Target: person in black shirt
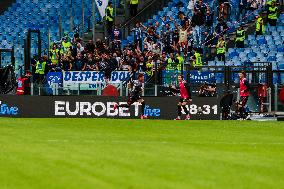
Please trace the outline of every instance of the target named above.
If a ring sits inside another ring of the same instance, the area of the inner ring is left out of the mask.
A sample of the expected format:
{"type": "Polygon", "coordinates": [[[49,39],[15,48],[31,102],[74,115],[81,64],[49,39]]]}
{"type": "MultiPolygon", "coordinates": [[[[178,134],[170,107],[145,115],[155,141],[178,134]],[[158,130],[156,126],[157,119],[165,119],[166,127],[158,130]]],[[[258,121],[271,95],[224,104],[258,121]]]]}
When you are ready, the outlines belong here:
{"type": "Polygon", "coordinates": [[[93,53],[95,49],[95,45],[92,40],[88,40],[90,41],[85,45],[84,51],[85,49],[86,53],[93,53]]]}
{"type": "Polygon", "coordinates": [[[130,108],[130,107],[133,103],[138,102],[142,104],[141,115],[141,119],[147,119],[147,116],[144,115],[145,103],[144,99],[142,97],[142,93],[144,89],[143,87],[144,81],[144,74],[139,73],[137,80],[135,80],[129,83],[129,87],[130,89],[128,97],[129,96],[127,103],[128,104],[120,104],[122,105],[115,104],[114,106],[114,110],[115,110],[122,107],[130,108]]]}
{"type": "Polygon", "coordinates": [[[179,33],[177,29],[175,30],[174,31],[172,35],[173,43],[175,47],[177,47],[179,40],[179,33]]]}
{"type": "Polygon", "coordinates": [[[207,8],[206,4],[204,4],[202,0],[198,0],[198,3],[197,1],[195,5],[195,9],[196,9],[200,10],[203,15],[205,15],[207,8]]]}
{"type": "Polygon", "coordinates": [[[184,27],[185,26],[185,22],[189,21],[188,20],[188,19],[184,14],[183,12],[179,12],[178,15],[181,22],[180,26],[181,24],[181,27],[184,27]]]}
{"type": "Polygon", "coordinates": [[[247,0],[240,0],[239,3],[239,4],[238,19],[241,20],[245,15],[247,4],[247,0]]]}
{"type": "Polygon", "coordinates": [[[173,35],[171,30],[169,24],[167,24],[166,23],[165,28],[164,30],[163,28],[162,37],[163,35],[162,40],[164,44],[164,51],[167,53],[172,53],[173,51],[173,46],[172,48],[173,42],[173,35]]]}
{"type": "Polygon", "coordinates": [[[196,9],[195,11],[194,9],[194,14],[192,18],[192,25],[193,27],[198,26],[202,26],[204,23],[204,16],[200,10],[196,9]]]}
{"type": "Polygon", "coordinates": [[[226,34],[226,32],[228,29],[228,25],[225,23],[223,19],[218,19],[219,22],[218,23],[215,28],[215,32],[220,35],[221,33],[222,35],[226,34]]]}
{"type": "Polygon", "coordinates": [[[213,15],[210,11],[210,9],[207,9],[205,16],[205,21],[206,31],[209,32],[210,32],[211,28],[213,25],[213,15]]]}

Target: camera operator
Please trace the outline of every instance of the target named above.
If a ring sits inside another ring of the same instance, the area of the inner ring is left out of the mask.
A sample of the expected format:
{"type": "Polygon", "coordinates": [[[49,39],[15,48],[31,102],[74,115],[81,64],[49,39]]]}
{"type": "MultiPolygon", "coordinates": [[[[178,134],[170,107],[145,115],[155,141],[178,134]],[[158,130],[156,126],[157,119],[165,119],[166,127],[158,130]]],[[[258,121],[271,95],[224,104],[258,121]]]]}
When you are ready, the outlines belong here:
{"type": "Polygon", "coordinates": [[[224,94],[220,102],[220,106],[222,109],[222,120],[228,120],[230,117],[230,112],[233,102],[233,92],[232,94],[230,90],[226,90],[228,91],[224,91],[224,94]]]}

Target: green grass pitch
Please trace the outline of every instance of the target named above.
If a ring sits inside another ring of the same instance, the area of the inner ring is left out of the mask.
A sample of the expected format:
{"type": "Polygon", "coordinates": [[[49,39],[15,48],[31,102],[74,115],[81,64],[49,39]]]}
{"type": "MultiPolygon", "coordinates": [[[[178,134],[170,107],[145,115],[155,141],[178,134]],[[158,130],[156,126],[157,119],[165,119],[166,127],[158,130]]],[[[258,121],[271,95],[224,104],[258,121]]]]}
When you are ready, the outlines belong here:
{"type": "Polygon", "coordinates": [[[275,189],[284,188],[284,124],[280,122],[218,121],[171,121],[95,119],[12,119],[0,118],[0,189],[134,189],[209,189],[213,188],[220,189],[240,188],[265,189],[275,189]]]}

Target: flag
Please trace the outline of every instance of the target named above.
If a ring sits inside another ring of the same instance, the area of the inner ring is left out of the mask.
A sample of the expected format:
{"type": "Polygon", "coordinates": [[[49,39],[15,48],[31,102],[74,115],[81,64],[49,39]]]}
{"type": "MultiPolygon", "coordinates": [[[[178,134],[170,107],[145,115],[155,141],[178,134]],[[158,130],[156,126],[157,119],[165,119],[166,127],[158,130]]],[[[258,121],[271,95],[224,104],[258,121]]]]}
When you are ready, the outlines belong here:
{"type": "Polygon", "coordinates": [[[95,0],[96,2],[96,4],[98,8],[100,14],[102,18],[105,16],[105,10],[108,4],[108,0],[95,0]]]}

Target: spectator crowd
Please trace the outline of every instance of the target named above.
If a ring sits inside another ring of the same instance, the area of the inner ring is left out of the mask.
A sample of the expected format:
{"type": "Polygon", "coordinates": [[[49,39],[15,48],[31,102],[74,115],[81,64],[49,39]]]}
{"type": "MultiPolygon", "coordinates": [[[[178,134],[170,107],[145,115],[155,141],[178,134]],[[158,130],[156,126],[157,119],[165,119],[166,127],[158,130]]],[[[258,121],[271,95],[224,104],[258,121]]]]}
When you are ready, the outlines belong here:
{"type": "MultiPolygon", "coordinates": [[[[220,61],[225,61],[225,55],[227,46],[226,41],[226,36],[228,29],[228,23],[234,15],[239,19],[244,18],[248,11],[254,10],[260,7],[264,2],[248,0],[240,0],[238,8],[237,6],[238,11],[233,11],[232,6],[228,0],[220,0],[209,3],[202,0],[192,1],[189,2],[188,9],[191,9],[188,15],[181,11],[176,15],[169,16],[165,15],[161,18],[162,22],[157,22],[144,25],[139,21],[132,30],[134,38],[132,43],[127,44],[122,47],[122,34],[118,25],[115,25],[109,33],[109,41],[104,41],[98,38],[95,42],[90,39],[84,46],[82,39],[76,33],[72,40],[66,36],[60,42],[52,44],[49,53],[49,57],[45,56],[39,59],[35,58],[32,64],[34,73],[39,73],[38,69],[42,69],[45,73],[49,71],[104,71],[106,77],[109,77],[111,72],[115,70],[138,72],[145,72],[147,77],[151,77],[156,69],[177,70],[183,70],[182,66],[184,62],[190,63],[190,66],[202,66],[208,61],[214,59],[216,54],[220,61]],[[217,16],[217,24],[214,24],[214,17],[217,16]],[[215,3],[217,4],[217,8],[214,8],[215,3]],[[45,67],[42,66],[44,62],[45,67]]],[[[237,34],[238,42],[244,40],[244,33],[242,29],[237,34]]],[[[137,14],[136,8],[134,8],[133,17],[137,14]]],[[[110,10],[111,2],[106,10],[110,10]]],[[[269,2],[267,6],[272,6],[269,2]]],[[[242,48],[242,45],[237,46],[242,48]]],[[[137,1],[130,1],[135,3],[137,1]]]]}

